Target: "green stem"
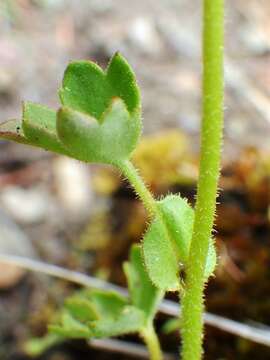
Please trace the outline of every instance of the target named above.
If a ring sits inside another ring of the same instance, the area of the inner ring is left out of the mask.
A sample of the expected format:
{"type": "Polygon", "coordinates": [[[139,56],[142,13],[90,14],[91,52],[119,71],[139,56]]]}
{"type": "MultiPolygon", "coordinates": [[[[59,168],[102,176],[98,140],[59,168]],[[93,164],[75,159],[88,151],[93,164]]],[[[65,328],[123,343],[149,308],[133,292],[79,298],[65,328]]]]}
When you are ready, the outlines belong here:
{"type": "MultiPolygon", "coordinates": [[[[158,206],[158,204],[139,175],[136,168],[134,166],[129,160],[125,160],[127,161],[117,163],[118,167],[126,177],[134,188],[136,192],[142,201],[148,212],[151,218],[155,218],[159,220],[162,224],[167,238],[169,242],[171,242],[172,246],[175,247],[175,243],[171,234],[167,227],[166,222],[163,215],[158,206]]],[[[179,286],[179,290],[182,295],[183,288],[180,283],[179,286]]],[[[177,252],[177,249],[174,250],[177,252]]]]}
{"type": "Polygon", "coordinates": [[[151,360],[162,360],[163,356],[162,357],[162,352],[160,346],[159,340],[155,331],[152,325],[151,325],[141,331],[141,333],[140,333],[148,349],[150,357],[151,360]]]}
{"type": "Polygon", "coordinates": [[[216,205],[217,187],[219,175],[221,146],[222,141],[224,81],[223,78],[223,47],[224,25],[224,0],[204,0],[204,12],[203,21],[204,25],[203,34],[203,100],[201,140],[201,152],[200,167],[194,225],[186,276],[186,289],[182,304],[181,332],[182,336],[182,356],[183,360],[197,360],[202,358],[203,324],[202,318],[203,308],[204,270],[214,218],[216,205]]]}
{"type": "MultiPolygon", "coordinates": [[[[164,228],[165,233],[168,240],[174,247],[175,243],[171,234],[167,227],[164,217],[158,206],[158,202],[154,198],[142,179],[138,173],[137,169],[134,166],[129,160],[126,160],[113,165],[118,167],[123,174],[129,181],[142,201],[147,210],[149,214],[150,218],[154,218],[158,219],[162,224],[164,228]]],[[[179,293],[182,294],[183,292],[183,288],[181,282],[179,284],[179,293]]],[[[177,249],[174,250],[177,252],[177,249]]]]}
{"type": "Polygon", "coordinates": [[[127,161],[119,162],[116,166],[121,170],[124,175],[129,181],[142,201],[144,205],[149,213],[150,217],[154,217],[156,215],[160,216],[159,211],[156,202],[150,191],[149,191],[147,187],[138,173],[137,169],[134,166],[129,160],[125,160],[127,161]]]}

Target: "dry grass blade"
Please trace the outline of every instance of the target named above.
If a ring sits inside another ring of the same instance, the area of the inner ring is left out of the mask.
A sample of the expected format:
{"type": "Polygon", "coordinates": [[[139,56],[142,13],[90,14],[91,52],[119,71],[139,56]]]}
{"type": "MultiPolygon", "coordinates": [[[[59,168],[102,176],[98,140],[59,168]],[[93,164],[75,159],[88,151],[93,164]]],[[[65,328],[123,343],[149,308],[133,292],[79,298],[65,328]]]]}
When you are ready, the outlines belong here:
{"type": "MultiPolygon", "coordinates": [[[[23,257],[3,254],[0,254],[0,262],[14,265],[32,271],[39,272],[62,279],[76,283],[83,286],[101,289],[116,290],[124,296],[128,296],[127,290],[123,288],[88,275],[78,272],[62,268],[56,265],[48,264],[44,262],[23,257]]],[[[254,326],[242,323],[217,315],[206,312],[204,314],[204,320],[205,324],[212,326],[232,334],[249,340],[270,347],[270,328],[262,324],[261,326],[254,326]]],[[[160,312],[172,316],[179,316],[179,305],[169,300],[164,300],[159,307],[160,312]]]]}
{"type": "MultiPolygon", "coordinates": [[[[149,355],[147,350],[145,346],[138,344],[130,343],[125,341],[114,339],[94,339],[89,342],[90,346],[94,348],[101,349],[109,352],[125,354],[131,356],[132,356],[137,359],[149,359],[149,355]]],[[[172,360],[177,359],[172,355],[168,354],[164,354],[164,360],[172,360]]]]}

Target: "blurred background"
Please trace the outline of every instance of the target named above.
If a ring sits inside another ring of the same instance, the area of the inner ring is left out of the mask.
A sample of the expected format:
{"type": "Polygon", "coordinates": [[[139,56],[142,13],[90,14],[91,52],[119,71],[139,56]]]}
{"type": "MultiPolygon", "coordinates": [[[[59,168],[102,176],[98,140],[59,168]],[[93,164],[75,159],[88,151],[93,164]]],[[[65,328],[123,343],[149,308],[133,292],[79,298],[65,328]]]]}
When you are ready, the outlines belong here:
{"type": "MultiPolygon", "coordinates": [[[[21,104],[24,99],[39,102],[55,108],[59,106],[57,91],[65,68],[71,59],[90,59],[105,67],[113,53],[118,50],[126,57],[136,72],[142,95],[144,122],[144,137],[133,159],[157,197],[169,192],[179,192],[193,203],[196,187],[199,143],[201,76],[201,0],[140,0],[134,1],[114,0],[0,0],[0,121],[21,116],[21,104]]],[[[207,290],[207,307],[209,311],[245,323],[256,324],[265,328],[270,325],[270,209],[270,4],[268,0],[226,0],[226,96],[223,168],[217,222],[217,246],[219,254],[219,267],[207,290]]],[[[130,244],[139,240],[145,229],[146,214],[130,189],[111,168],[94,165],[90,167],[66,158],[21,145],[0,141],[0,253],[16,254],[45,261],[92,274],[121,285],[125,285],[121,264],[127,257],[130,244]]],[[[45,334],[47,325],[64,298],[76,288],[70,284],[41,275],[28,273],[12,266],[0,263],[0,359],[28,359],[25,349],[28,340],[45,334]]],[[[270,359],[270,348],[208,327],[205,359],[270,359]]],[[[56,349],[52,348],[35,358],[69,360],[92,356],[106,359],[114,357],[102,351],[92,350],[84,343],[69,342],[56,349]]],[[[179,340],[176,332],[168,335],[162,333],[162,326],[166,318],[160,316],[157,321],[163,348],[172,353],[177,349],[179,340]]]]}

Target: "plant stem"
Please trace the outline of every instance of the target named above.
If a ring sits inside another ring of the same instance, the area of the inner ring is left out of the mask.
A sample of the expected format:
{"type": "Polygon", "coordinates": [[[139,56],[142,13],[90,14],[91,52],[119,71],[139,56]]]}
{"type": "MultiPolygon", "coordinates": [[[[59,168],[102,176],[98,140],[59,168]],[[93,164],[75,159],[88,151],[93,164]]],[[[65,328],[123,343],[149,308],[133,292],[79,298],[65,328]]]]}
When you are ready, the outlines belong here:
{"type": "MultiPolygon", "coordinates": [[[[175,246],[173,238],[170,232],[167,227],[166,222],[163,215],[158,206],[158,202],[154,198],[142,179],[139,175],[137,170],[134,166],[129,160],[125,160],[125,161],[115,164],[129,181],[142,201],[147,210],[149,214],[150,218],[156,218],[161,222],[164,229],[164,233],[169,243],[170,241],[172,245],[175,246]]],[[[182,282],[179,282],[179,290],[180,296],[183,292],[182,282]]],[[[177,249],[174,250],[177,252],[177,249]]]]}
{"type": "Polygon", "coordinates": [[[201,152],[200,167],[194,225],[186,276],[186,289],[182,303],[182,318],[181,322],[182,346],[182,356],[183,360],[196,360],[201,359],[202,355],[203,323],[202,315],[203,309],[204,270],[214,218],[216,205],[217,187],[219,175],[223,120],[223,97],[224,90],[223,67],[224,10],[224,0],[204,0],[203,31],[203,85],[202,116],[201,143],[201,152]]]}
{"type": "Polygon", "coordinates": [[[154,217],[155,215],[160,216],[159,211],[154,198],[149,190],[138,173],[137,169],[134,166],[129,160],[125,160],[127,161],[119,162],[116,166],[121,170],[124,175],[129,181],[142,201],[144,205],[149,213],[150,217],[154,217]]]}
{"type": "Polygon", "coordinates": [[[149,326],[143,329],[140,333],[148,349],[150,355],[150,359],[153,360],[162,360],[163,356],[162,357],[162,352],[160,346],[159,340],[155,331],[152,325],[149,325],[149,326]]]}

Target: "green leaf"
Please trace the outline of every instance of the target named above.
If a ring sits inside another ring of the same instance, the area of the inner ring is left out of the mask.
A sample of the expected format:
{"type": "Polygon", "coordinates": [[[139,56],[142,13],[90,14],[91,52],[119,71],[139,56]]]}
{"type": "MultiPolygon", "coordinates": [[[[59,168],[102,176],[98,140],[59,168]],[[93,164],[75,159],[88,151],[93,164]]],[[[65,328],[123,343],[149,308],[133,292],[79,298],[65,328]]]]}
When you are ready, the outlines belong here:
{"type": "Polygon", "coordinates": [[[86,299],[91,302],[92,306],[96,309],[97,313],[100,318],[104,317],[105,318],[111,318],[113,319],[119,316],[122,312],[125,305],[127,305],[127,299],[122,296],[116,292],[112,291],[94,290],[86,291],[85,290],[84,295],[86,299]]]}
{"type": "Polygon", "coordinates": [[[49,331],[57,335],[62,337],[73,338],[88,338],[91,336],[91,332],[88,326],[75,319],[68,311],[63,311],[61,318],[60,324],[54,324],[49,326],[49,331]]]}
{"type": "MultiPolygon", "coordinates": [[[[146,267],[152,282],[161,289],[172,291],[179,289],[179,276],[180,268],[185,269],[188,260],[191,241],[194,217],[194,211],[188,203],[178,195],[169,195],[157,203],[162,217],[154,220],[150,225],[143,239],[143,251],[146,267]]],[[[205,270],[205,281],[213,273],[216,263],[216,255],[213,240],[210,240],[209,249],[205,270]]]]}
{"type": "Polygon", "coordinates": [[[9,120],[0,124],[0,138],[8,140],[12,140],[16,142],[38,147],[58,153],[69,155],[68,151],[64,147],[57,138],[56,129],[56,112],[41,105],[28,102],[25,102],[23,109],[23,121],[14,119],[9,120]]]}
{"type": "Polygon", "coordinates": [[[0,137],[8,140],[12,140],[17,142],[34,146],[40,147],[46,150],[50,150],[54,152],[69,155],[68,151],[63,146],[57,138],[56,129],[56,112],[44,106],[26,101],[23,106],[23,120],[10,120],[1,124],[0,125],[0,137]]]}
{"type": "Polygon", "coordinates": [[[162,332],[165,334],[169,334],[175,331],[179,331],[180,325],[181,327],[181,322],[179,318],[172,318],[168,320],[167,320],[162,327],[162,332]]]}
{"type": "Polygon", "coordinates": [[[111,105],[104,114],[99,124],[96,119],[80,112],[75,111],[70,108],[63,108],[58,112],[57,121],[57,130],[59,138],[69,152],[76,158],[83,161],[88,162],[116,163],[122,159],[126,159],[135,148],[140,132],[140,124],[135,117],[130,116],[123,101],[116,97],[112,102],[111,105]]]}
{"type": "Polygon", "coordinates": [[[98,338],[102,338],[106,337],[123,335],[126,334],[139,332],[144,327],[145,323],[145,317],[143,312],[135,307],[126,305],[122,310],[122,311],[118,316],[113,319],[109,317],[105,317],[91,324],[89,324],[92,335],[91,336],[98,338]]]}
{"type": "Polygon", "coordinates": [[[123,56],[118,52],[112,57],[106,72],[106,76],[107,80],[113,89],[114,97],[120,97],[125,103],[129,112],[131,113],[140,111],[141,104],[139,88],[137,84],[135,75],[130,66],[123,56]]]}
{"type": "Polygon", "coordinates": [[[94,321],[89,324],[92,334],[92,336],[101,338],[104,337],[115,336],[130,333],[139,332],[144,325],[146,320],[144,313],[141,310],[129,305],[126,298],[113,291],[91,290],[83,294],[91,303],[96,310],[99,317],[97,321],[94,321]]]}
{"type": "Polygon", "coordinates": [[[163,296],[163,292],[153,285],[146,271],[145,267],[143,263],[141,251],[141,247],[137,245],[133,245],[130,251],[130,257],[129,262],[124,263],[124,269],[128,282],[128,286],[130,294],[132,304],[136,307],[144,311],[147,321],[152,321],[156,311],[157,307],[163,296]]]}
{"type": "MultiPolygon", "coordinates": [[[[178,195],[169,195],[159,202],[159,206],[168,229],[170,234],[170,238],[174,241],[178,250],[179,262],[185,266],[187,263],[189,255],[190,246],[192,238],[192,234],[194,218],[194,211],[192,207],[188,204],[186,200],[182,198],[178,195]]],[[[216,265],[216,253],[213,240],[210,238],[209,245],[209,249],[205,269],[205,280],[207,280],[210,275],[212,275],[216,265]]]]}
{"type": "Polygon", "coordinates": [[[27,144],[31,144],[31,140],[30,142],[25,136],[23,131],[22,126],[21,120],[13,119],[11,119],[0,124],[0,137],[7,140],[11,140],[15,141],[19,143],[27,144]]]}
{"type": "Polygon", "coordinates": [[[150,225],[143,239],[143,254],[147,270],[151,280],[155,286],[164,291],[178,291],[180,287],[179,276],[179,266],[176,252],[168,238],[168,235],[164,226],[160,221],[154,220],[150,225]]]}
{"type": "Polygon", "coordinates": [[[192,230],[194,218],[194,211],[187,201],[178,195],[169,195],[162,199],[159,203],[159,207],[166,225],[168,229],[170,235],[171,241],[173,241],[174,245],[177,250],[178,261],[184,264],[188,261],[189,251],[192,235],[192,230]]]}
{"type": "Polygon", "coordinates": [[[31,103],[33,102],[25,102],[23,108],[23,118],[22,122],[23,132],[25,136],[31,144],[44,148],[44,149],[59,153],[68,155],[68,152],[63,146],[60,142],[57,137],[56,128],[56,112],[42,105],[31,103]]]}
{"type": "Polygon", "coordinates": [[[63,338],[58,336],[58,335],[51,333],[50,333],[40,338],[32,338],[27,341],[26,342],[23,347],[24,353],[25,351],[27,355],[34,357],[32,356],[38,356],[51,347],[63,341],[63,338]]]}
{"type": "Polygon", "coordinates": [[[78,61],[70,63],[65,72],[62,87],[59,92],[61,101],[64,106],[87,114],[99,120],[110,104],[113,97],[120,97],[125,103],[127,108],[130,113],[140,110],[140,99],[139,90],[137,85],[135,76],[131,68],[125,59],[117,52],[113,57],[108,67],[107,71],[104,72],[99,66],[92,62],[88,61],[78,61]]]}
{"type": "Polygon", "coordinates": [[[93,337],[100,338],[120,335],[128,333],[139,332],[144,325],[146,320],[143,311],[135,307],[128,304],[126,299],[117,293],[111,291],[93,290],[86,290],[72,297],[66,301],[66,305],[59,322],[50,326],[50,331],[58,336],[75,338],[88,338],[93,337]]]}
{"type": "Polygon", "coordinates": [[[127,299],[115,292],[111,291],[94,290],[94,291],[85,292],[85,296],[96,310],[99,317],[97,321],[91,323],[89,326],[94,337],[104,337],[115,336],[130,333],[138,332],[145,323],[145,317],[142,311],[132,306],[128,305],[127,299]]]}
{"type": "Polygon", "coordinates": [[[98,319],[98,314],[91,302],[81,296],[73,296],[75,297],[68,298],[65,303],[65,306],[73,317],[78,320],[84,322],[96,320],[98,319]]]}
{"type": "Polygon", "coordinates": [[[0,137],[31,145],[62,154],[87,162],[97,162],[117,165],[121,161],[128,159],[135,148],[141,133],[141,109],[139,89],[136,83],[135,76],[127,61],[117,52],[111,60],[105,72],[93,62],[83,61],[74,62],[69,65],[65,73],[62,87],[59,92],[61,101],[64,106],[58,113],[44,106],[30,102],[25,102],[23,108],[23,121],[12,120],[0,125],[0,137]]]}

